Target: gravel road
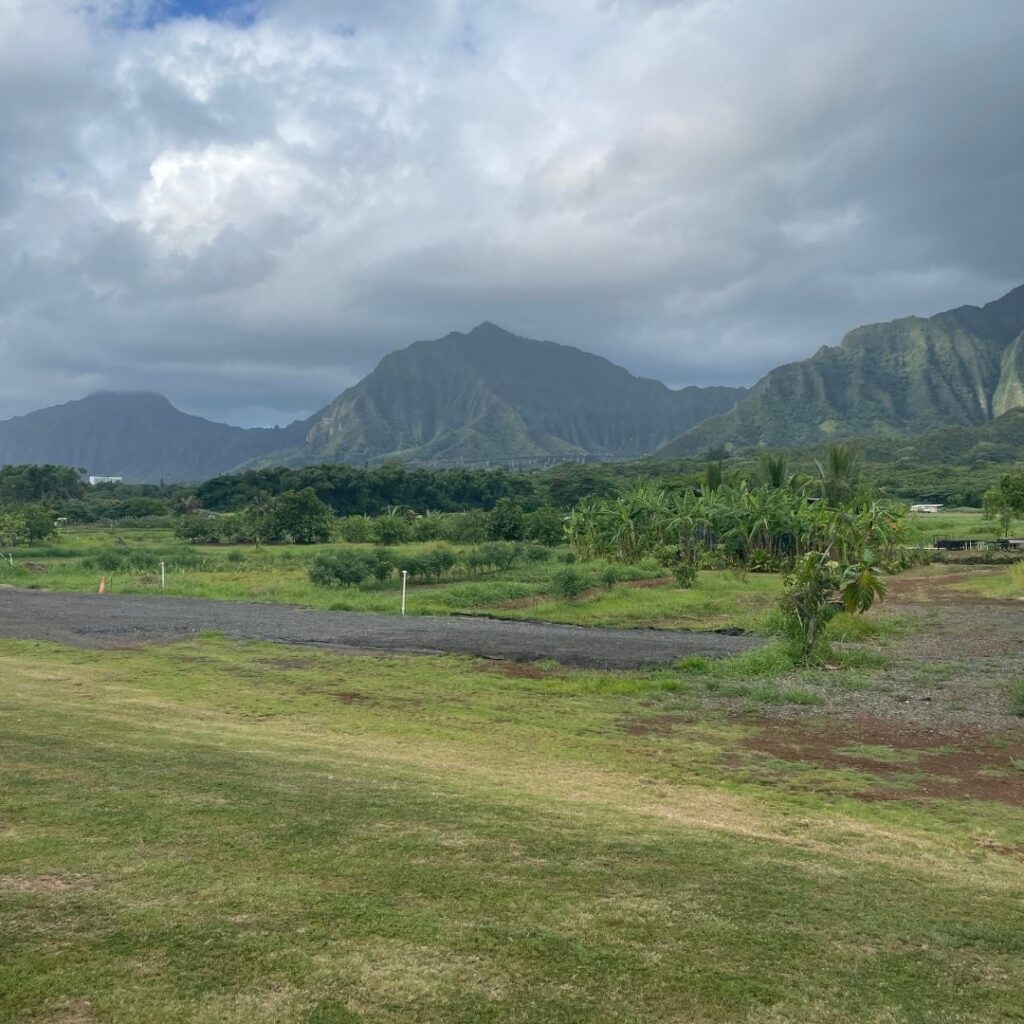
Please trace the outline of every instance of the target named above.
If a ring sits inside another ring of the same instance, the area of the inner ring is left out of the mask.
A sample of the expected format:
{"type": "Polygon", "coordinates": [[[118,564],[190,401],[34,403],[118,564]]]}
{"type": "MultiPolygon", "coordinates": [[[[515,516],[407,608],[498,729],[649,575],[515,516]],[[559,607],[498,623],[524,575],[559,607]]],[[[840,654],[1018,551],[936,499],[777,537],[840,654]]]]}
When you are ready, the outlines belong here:
{"type": "Polygon", "coordinates": [[[406,617],[319,611],[281,605],[233,603],[209,600],[117,595],[103,595],[0,589],[0,637],[44,639],[87,647],[121,646],[192,636],[202,630],[218,630],[231,637],[294,644],[312,644],[371,651],[435,653],[454,652],[518,661],[549,659],[580,667],[620,669],[671,663],[687,655],[722,656],[746,651],[762,643],[755,637],[636,629],[605,629],[470,617],[406,617]]]}

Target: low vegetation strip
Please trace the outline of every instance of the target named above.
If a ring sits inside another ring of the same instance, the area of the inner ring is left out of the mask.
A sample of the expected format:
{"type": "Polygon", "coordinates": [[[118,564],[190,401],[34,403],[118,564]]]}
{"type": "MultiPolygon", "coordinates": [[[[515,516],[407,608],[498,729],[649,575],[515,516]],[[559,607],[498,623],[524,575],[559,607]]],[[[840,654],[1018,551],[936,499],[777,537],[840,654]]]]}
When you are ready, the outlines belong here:
{"type": "Polygon", "coordinates": [[[218,630],[232,637],[386,651],[458,652],[518,661],[550,658],[561,663],[598,668],[624,668],[670,663],[688,655],[727,655],[751,649],[763,641],[745,636],[654,630],[610,630],[532,622],[513,622],[470,617],[389,616],[335,612],[329,613],[288,607],[186,599],[2,590],[0,594],[0,636],[49,639],[89,646],[136,643],[195,635],[204,630],[218,630]]]}
{"type": "MultiPolygon", "coordinates": [[[[842,764],[808,761],[795,724],[786,731],[795,751],[764,747],[760,726],[716,715],[694,697],[701,678],[684,669],[639,673],[542,670],[513,676],[507,666],[463,657],[357,656],[204,638],[141,650],[82,651],[31,641],[0,641],[0,1017],[28,1022],[191,1024],[548,1024],[721,1022],[826,1024],[1018,1020],[1024,961],[1019,807],[997,800],[920,799],[914,758],[927,770],[928,735],[870,737],[872,748],[851,747],[842,764]]],[[[991,767],[1014,770],[1003,750],[991,767]]]]}

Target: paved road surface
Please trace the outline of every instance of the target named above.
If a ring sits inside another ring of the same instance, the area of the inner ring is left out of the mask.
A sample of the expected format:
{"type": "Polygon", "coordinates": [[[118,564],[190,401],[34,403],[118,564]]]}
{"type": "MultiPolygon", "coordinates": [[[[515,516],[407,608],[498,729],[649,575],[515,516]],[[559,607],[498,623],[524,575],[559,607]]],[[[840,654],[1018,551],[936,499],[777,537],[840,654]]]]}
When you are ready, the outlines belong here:
{"type": "Polygon", "coordinates": [[[627,668],[670,663],[685,655],[728,655],[751,649],[761,643],[754,637],[652,630],[591,628],[468,617],[385,616],[372,614],[317,611],[290,606],[124,595],[101,595],[0,589],[0,636],[42,639],[89,647],[109,647],[192,636],[203,629],[214,629],[236,638],[376,651],[427,652],[455,652],[519,661],[550,658],[566,664],[596,668],[627,668]]]}

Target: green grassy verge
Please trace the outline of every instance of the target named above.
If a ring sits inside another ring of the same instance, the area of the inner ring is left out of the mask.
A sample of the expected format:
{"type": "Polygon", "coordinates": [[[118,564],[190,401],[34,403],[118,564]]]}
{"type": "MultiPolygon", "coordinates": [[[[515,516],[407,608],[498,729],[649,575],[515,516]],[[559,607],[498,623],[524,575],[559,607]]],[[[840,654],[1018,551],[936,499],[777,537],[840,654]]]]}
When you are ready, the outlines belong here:
{"type": "MultiPolygon", "coordinates": [[[[772,649],[716,666],[698,660],[653,673],[567,672],[552,666],[506,666],[465,658],[351,657],[210,638],[183,644],[98,654],[27,641],[0,644],[0,1019],[29,1022],[275,1022],[538,1022],[983,1022],[1019,1019],[1024,983],[1024,886],[1015,849],[1024,829],[1021,809],[997,802],[901,798],[887,771],[788,762],[754,752],[746,742],[759,726],[718,713],[706,682],[780,680],[788,669],[772,649]],[[894,799],[863,801],[856,793],[887,786],[894,799]]],[[[882,765],[888,752],[873,746],[855,752],[882,765]]],[[[828,683],[806,674],[799,684],[810,691],[828,683]]]]}
{"type": "MultiPolygon", "coordinates": [[[[84,592],[96,591],[101,575],[107,578],[107,592],[293,604],[328,610],[394,613],[400,610],[400,583],[396,577],[384,584],[364,584],[357,587],[328,588],[312,585],[308,573],[314,557],[339,545],[261,547],[221,546],[190,546],[176,541],[168,530],[126,528],[115,531],[77,529],[49,545],[18,550],[15,569],[0,561],[0,585],[84,592]],[[81,564],[105,550],[134,553],[141,568],[134,571],[107,572],[81,564]],[[159,561],[167,562],[166,588],[159,587],[159,561]]],[[[665,570],[656,565],[614,566],[620,580],[611,591],[600,584],[606,562],[577,563],[577,567],[594,585],[576,600],[562,600],[553,595],[553,577],[566,566],[558,559],[564,548],[548,560],[472,577],[455,576],[436,583],[413,582],[408,590],[407,612],[420,615],[485,614],[506,618],[532,618],[583,625],[696,629],[737,628],[763,632],[782,583],[777,576],[704,571],[693,590],[680,590],[668,579],[651,588],[634,584],[664,578],[665,570]]],[[[416,555],[432,545],[401,545],[391,549],[397,554],[416,555]]]]}

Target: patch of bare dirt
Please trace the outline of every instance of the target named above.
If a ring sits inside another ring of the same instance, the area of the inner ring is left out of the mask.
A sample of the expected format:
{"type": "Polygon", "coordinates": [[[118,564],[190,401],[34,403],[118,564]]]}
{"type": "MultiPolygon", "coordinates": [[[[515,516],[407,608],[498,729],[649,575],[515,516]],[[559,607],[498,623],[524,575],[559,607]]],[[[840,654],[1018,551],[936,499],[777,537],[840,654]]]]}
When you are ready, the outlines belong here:
{"type": "Polygon", "coordinates": [[[315,667],[315,662],[299,657],[270,657],[264,658],[256,659],[255,663],[259,665],[273,668],[288,669],[303,669],[315,667]]]}
{"type": "Polygon", "coordinates": [[[356,691],[336,691],[330,695],[342,703],[350,704],[361,703],[372,703],[372,699],[366,695],[356,691]]]}
{"type": "Polygon", "coordinates": [[[521,662],[501,661],[492,665],[495,671],[509,678],[524,678],[538,680],[548,678],[550,674],[540,666],[529,662],[521,662]]]}
{"type": "Polygon", "coordinates": [[[863,800],[891,800],[911,797],[979,799],[1024,807],[1024,740],[1020,735],[999,737],[974,728],[944,730],[873,717],[861,717],[842,720],[777,722],[760,730],[744,742],[746,749],[790,762],[811,764],[826,768],[853,769],[899,782],[899,788],[872,787],[856,795],[863,800]],[[859,751],[856,747],[885,748],[879,752],[859,751]],[[898,752],[890,759],[884,756],[887,750],[898,752]]]}
{"type": "Polygon", "coordinates": [[[621,722],[621,727],[626,733],[636,736],[663,736],[672,735],[680,725],[686,724],[691,720],[683,714],[665,713],[661,714],[628,719],[621,722]]]}
{"type": "Polygon", "coordinates": [[[887,580],[886,605],[919,604],[932,602],[949,605],[975,605],[980,602],[1020,607],[1020,603],[1010,599],[984,598],[965,590],[958,589],[958,585],[975,578],[1004,574],[1007,567],[973,567],[951,571],[944,566],[934,565],[918,569],[910,570],[887,580]]]}
{"type": "Polygon", "coordinates": [[[0,876],[0,890],[11,892],[28,893],[60,893],[71,889],[81,884],[82,878],[78,876],[44,874],[31,876],[0,876]]]}

